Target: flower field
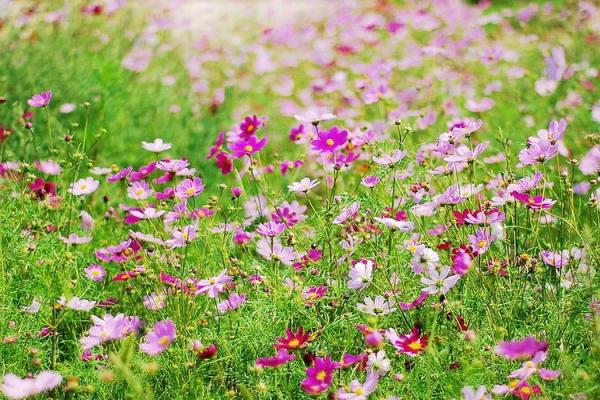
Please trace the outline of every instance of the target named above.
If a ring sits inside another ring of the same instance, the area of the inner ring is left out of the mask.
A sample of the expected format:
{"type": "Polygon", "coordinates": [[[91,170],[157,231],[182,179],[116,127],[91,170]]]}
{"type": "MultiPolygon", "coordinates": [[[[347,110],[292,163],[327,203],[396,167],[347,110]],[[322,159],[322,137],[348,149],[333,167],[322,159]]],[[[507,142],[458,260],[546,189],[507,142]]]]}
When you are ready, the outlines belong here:
{"type": "Polygon", "coordinates": [[[600,99],[600,5],[592,0],[518,1],[426,0],[422,1],[130,0],[0,0],[0,391],[0,399],[329,399],[336,400],[465,399],[560,399],[591,400],[600,399],[600,99]]]}

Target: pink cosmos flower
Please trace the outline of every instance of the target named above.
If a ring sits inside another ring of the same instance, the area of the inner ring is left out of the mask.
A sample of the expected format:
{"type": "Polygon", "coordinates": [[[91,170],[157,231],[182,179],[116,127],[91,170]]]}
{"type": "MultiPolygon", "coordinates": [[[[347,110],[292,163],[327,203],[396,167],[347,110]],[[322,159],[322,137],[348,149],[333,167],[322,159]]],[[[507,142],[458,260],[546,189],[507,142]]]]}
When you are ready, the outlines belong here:
{"type": "Polygon", "coordinates": [[[132,172],[133,168],[130,166],[120,170],[116,173],[112,175],[109,175],[106,180],[110,183],[114,183],[124,179],[132,172]]]}
{"type": "Polygon", "coordinates": [[[81,222],[81,226],[82,230],[86,231],[90,231],[94,227],[95,223],[93,217],[87,212],[83,210],[80,213],[81,222]]]}
{"type": "Polygon", "coordinates": [[[302,381],[301,386],[303,390],[307,393],[314,395],[320,394],[329,388],[333,379],[333,372],[337,369],[341,367],[340,363],[332,361],[330,357],[320,358],[322,357],[316,357],[313,366],[308,368],[306,372],[307,377],[302,381]]]}
{"type": "Polygon", "coordinates": [[[175,187],[175,197],[181,199],[185,199],[197,196],[204,191],[205,186],[201,178],[188,178],[182,181],[181,184],[175,187]]]}
{"type": "Polygon", "coordinates": [[[338,216],[336,216],[332,222],[334,224],[342,224],[349,220],[354,218],[357,215],[360,208],[360,203],[358,202],[354,202],[349,206],[342,210],[338,216]]]}
{"type": "Polygon", "coordinates": [[[532,336],[528,336],[520,340],[514,341],[505,341],[498,344],[495,349],[496,354],[503,356],[503,357],[511,360],[520,359],[527,359],[532,357],[540,351],[546,351],[548,347],[548,342],[539,342],[532,336]]]}
{"type": "Polygon", "coordinates": [[[278,261],[285,265],[291,266],[301,256],[291,247],[286,247],[282,245],[278,238],[272,241],[266,238],[261,238],[256,244],[256,249],[257,253],[267,260],[278,261]]]}
{"type": "Polygon", "coordinates": [[[259,224],[257,227],[256,232],[262,236],[267,237],[274,237],[278,235],[284,231],[287,226],[283,223],[279,223],[274,221],[270,221],[265,223],[259,224]]]}
{"type": "Polygon", "coordinates": [[[155,355],[159,354],[168,349],[171,344],[176,338],[176,328],[174,322],[171,320],[164,320],[156,323],[154,330],[147,334],[144,339],[144,343],[140,343],[140,350],[146,354],[155,355]]]}
{"type": "Polygon", "coordinates": [[[570,260],[570,250],[565,250],[558,252],[554,252],[547,250],[545,250],[539,253],[544,263],[549,266],[559,269],[567,265],[570,260]]]}
{"type": "Polygon", "coordinates": [[[557,201],[551,199],[540,196],[531,196],[527,194],[523,194],[516,191],[511,192],[512,196],[527,207],[533,209],[548,209],[552,207],[557,201]]]}
{"type": "Polygon", "coordinates": [[[63,295],[57,303],[67,308],[79,311],[88,311],[92,309],[96,304],[96,302],[78,298],[79,297],[73,297],[67,301],[63,295]]]}
{"type": "Polygon", "coordinates": [[[155,208],[151,207],[147,207],[140,210],[136,209],[132,209],[130,212],[131,215],[139,219],[151,219],[158,218],[163,215],[166,211],[162,210],[158,210],[155,208]]]}
{"type": "Polygon", "coordinates": [[[150,187],[146,181],[140,180],[141,181],[136,181],[132,183],[130,187],[127,189],[128,197],[135,200],[143,200],[148,198],[153,195],[154,191],[150,187]]]}
{"type": "Polygon", "coordinates": [[[430,295],[427,291],[422,291],[416,299],[409,303],[405,302],[399,302],[399,308],[404,311],[416,308],[421,306],[428,299],[430,295]]]}
{"type": "Polygon", "coordinates": [[[474,251],[475,251],[479,254],[485,253],[489,248],[492,243],[496,240],[496,236],[488,229],[483,229],[479,228],[474,235],[470,235],[469,238],[470,243],[474,251]]]}
{"type": "Polygon", "coordinates": [[[520,151],[519,156],[520,166],[540,164],[552,158],[558,154],[558,146],[550,141],[545,139],[539,139],[529,144],[528,147],[520,151]]]}
{"type": "Polygon", "coordinates": [[[227,271],[223,269],[220,274],[214,277],[209,278],[200,280],[196,286],[196,294],[205,293],[211,298],[216,298],[221,292],[225,290],[225,286],[228,282],[232,281],[232,277],[227,275],[227,271]]]}
{"type": "Polygon", "coordinates": [[[143,303],[145,307],[149,310],[153,311],[157,311],[166,308],[166,302],[167,296],[165,292],[160,292],[158,293],[152,293],[143,297],[143,303]]]}
{"type": "Polygon", "coordinates": [[[295,355],[291,354],[285,349],[280,349],[276,355],[271,357],[260,357],[256,359],[255,365],[259,367],[266,368],[264,367],[271,368],[275,368],[283,365],[295,359],[295,355]]]}
{"type": "Polygon", "coordinates": [[[122,263],[126,261],[141,249],[141,245],[135,240],[128,239],[122,242],[115,246],[110,246],[103,249],[97,250],[95,254],[98,259],[102,261],[109,262],[113,262],[122,263]]]}
{"type": "Polygon", "coordinates": [[[267,139],[266,137],[259,140],[254,136],[252,136],[245,140],[241,139],[234,143],[228,146],[231,151],[234,158],[240,158],[244,156],[251,156],[259,151],[265,147],[267,143],[267,139]]]}
{"type": "Polygon", "coordinates": [[[35,161],[34,165],[36,169],[47,175],[58,175],[61,173],[61,169],[60,165],[56,162],[52,160],[45,160],[43,161],[35,161]]]}
{"type": "Polygon", "coordinates": [[[75,245],[84,244],[89,242],[92,240],[92,236],[86,237],[81,237],[79,236],[75,233],[71,233],[67,237],[59,236],[59,238],[63,243],[68,244],[75,245]]]}
{"type": "Polygon", "coordinates": [[[396,150],[390,154],[385,154],[378,157],[373,155],[372,159],[375,163],[383,166],[387,166],[398,163],[400,161],[407,155],[407,151],[403,150],[396,150]]]}
{"type": "Polygon", "coordinates": [[[339,388],[336,394],[339,400],[367,400],[372,393],[376,390],[379,378],[378,374],[368,374],[363,385],[357,380],[352,380],[347,390],[343,388],[339,388]]]}
{"type": "Polygon", "coordinates": [[[290,202],[284,201],[276,210],[271,216],[273,221],[284,224],[289,227],[295,226],[298,222],[305,220],[307,217],[305,214],[307,207],[302,205],[297,201],[290,202]]]}
{"type": "Polygon", "coordinates": [[[344,146],[347,141],[348,137],[348,131],[340,129],[336,127],[333,127],[328,130],[323,130],[318,133],[318,138],[311,142],[312,148],[317,151],[322,153],[329,152],[333,152],[343,146],[344,146]]]}
{"type": "Polygon", "coordinates": [[[217,304],[217,310],[221,313],[238,309],[240,307],[241,307],[246,300],[247,296],[245,293],[240,295],[236,293],[232,293],[227,300],[225,300],[217,304]]]}
{"type": "Polygon", "coordinates": [[[483,98],[479,101],[472,99],[467,101],[465,108],[472,112],[479,113],[484,112],[490,110],[494,106],[495,102],[492,98],[483,98]]]}
{"type": "Polygon", "coordinates": [[[84,269],[84,271],[89,279],[93,281],[99,281],[103,280],[106,275],[106,270],[101,266],[97,264],[93,264],[88,267],[84,269]]]}
{"type": "Polygon", "coordinates": [[[50,102],[52,98],[52,92],[50,91],[46,91],[32,96],[32,98],[27,101],[28,105],[32,107],[37,108],[46,107],[50,102]]]}
{"type": "Polygon", "coordinates": [[[76,196],[88,195],[96,191],[99,185],[99,181],[98,181],[91,177],[80,179],[76,182],[72,183],[68,191],[76,196]]]}
{"type": "MultiPolygon", "coordinates": [[[[595,145],[597,146],[592,147],[581,160],[579,168],[582,173],[586,175],[592,175],[600,172],[600,145],[595,145]]],[[[599,106],[599,110],[600,110],[600,105],[599,106]]],[[[599,120],[600,123],[600,117],[599,120]]]]}
{"type": "Polygon", "coordinates": [[[120,314],[113,316],[107,313],[102,319],[96,316],[91,317],[94,323],[88,332],[88,336],[84,336],[79,340],[84,350],[87,350],[107,342],[120,339],[138,330],[141,326],[140,320],[136,317],[131,317],[120,314]]]}
{"type": "Polygon", "coordinates": [[[365,260],[357,263],[351,269],[348,274],[349,277],[348,288],[353,289],[357,289],[362,290],[369,286],[373,279],[372,274],[373,266],[373,262],[369,260],[365,260]]]}
{"type": "Polygon", "coordinates": [[[488,395],[486,387],[481,384],[477,389],[473,389],[470,385],[463,388],[461,392],[464,400],[492,400],[492,398],[488,395]]]}
{"type": "Polygon", "coordinates": [[[48,391],[56,387],[61,383],[63,378],[58,372],[50,371],[44,371],[31,378],[21,378],[11,373],[6,374],[3,378],[3,382],[0,389],[4,395],[11,399],[22,399],[48,391]]]}
{"type": "Polygon", "coordinates": [[[371,188],[375,187],[380,181],[380,178],[376,176],[366,176],[361,180],[361,184],[366,187],[371,188]]]}
{"type": "Polygon", "coordinates": [[[389,217],[382,218],[378,217],[374,217],[373,219],[391,229],[399,231],[404,233],[411,232],[414,228],[413,222],[408,221],[400,221],[393,218],[387,218],[389,217]]]}

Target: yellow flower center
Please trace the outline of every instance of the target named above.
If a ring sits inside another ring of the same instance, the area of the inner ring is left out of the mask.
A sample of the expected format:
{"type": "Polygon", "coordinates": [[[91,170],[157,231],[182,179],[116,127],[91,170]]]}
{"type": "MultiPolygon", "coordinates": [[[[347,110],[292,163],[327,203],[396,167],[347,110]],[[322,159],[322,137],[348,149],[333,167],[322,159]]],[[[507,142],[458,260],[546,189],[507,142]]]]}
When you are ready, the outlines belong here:
{"type": "Polygon", "coordinates": [[[316,379],[320,381],[326,380],[325,379],[327,375],[325,371],[321,371],[316,374],[316,379]]]}
{"type": "Polygon", "coordinates": [[[300,343],[298,339],[293,339],[289,341],[288,346],[292,348],[294,348],[298,347],[300,343]]]}
{"type": "Polygon", "coordinates": [[[101,275],[100,271],[98,270],[94,270],[91,272],[92,276],[95,276],[96,277],[101,275]]]}
{"type": "Polygon", "coordinates": [[[354,395],[355,394],[358,395],[362,395],[364,393],[364,389],[362,387],[358,387],[353,390],[354,395]]]}
{"type": "Polygon", "coordinates": [[[422,348],[422,346],[420,342],[416,341],[409,344],[408,347],[412,350],[421,350],[422,348]]]}
{"type": "Polygon", "coordinates": [[[170,338],[167,336],[162,336],[159,340],[158,342],[161,346],[165,346],[169,344],[170,342],[170,338]]]}
{"type": "Polygon", "coordinates": [[[326,143],[329,146],[333,146],[334,144],[334,143],[333,139],[328,139],[327,138],[326,143]]]}
{"type": "Polygon", "coordinates": [[[254,125],[248,125],[247,130],[247,131],[251,132],[255,129],[254,125]]]}
{"type": "Polygon", "coordinates": [[[141,196],[144,195],[145,192],[144,189],[140,189],[142,188],[138,189],[135,192],[135,193],[137,196],[141,196]]]}
{"type": "Polygon", "coordinates": [[[481,240],[478,242],[478,246],[481,248],[485,247],[487,245],[487,241],[485,240],[481,240]]]}
{"type": "Polygon", "coordinates": [[[519,380],[517,379],[510,381],[508,385],[510,388],[514,388],[519,384],[519,380]]]}
{"type": "Polygon", "coordinates": [[[186,194],[189,196],[193,195],[195,193],[195,189],[193,188],[189,188],[186,190],[186,194]]]}
{"type": "Polygon", "coordinates": [[[251,152],[253,149],[254,148],[250,145],[246,145],[244,148],[245,151],[247,152],[251,152]]]}
{"type": "Polygon", "coordinates": [[[534,204],[535,202],[534,198],[533,197],[529,197],[527,201],[528,201],[529,204],[534,204]]]}
{"type": "Polygon", "coordinates": [[[532,394],[532,390],[529,387],[525,386],[521,388],[521,391],[522,393],[527,395],[532,394]]]}
{"type": "Polygon", "coordinates": [[[210,284],[214,284],[213,285],[217,283],[217,280],[214,278],[210,278],[209,280],[210,284]]]}
{"type": "Polygon", "coordinates": [[[88,188],[87,184],[81,184],[80,187],[81,190],[86,190],[88,188]]]}

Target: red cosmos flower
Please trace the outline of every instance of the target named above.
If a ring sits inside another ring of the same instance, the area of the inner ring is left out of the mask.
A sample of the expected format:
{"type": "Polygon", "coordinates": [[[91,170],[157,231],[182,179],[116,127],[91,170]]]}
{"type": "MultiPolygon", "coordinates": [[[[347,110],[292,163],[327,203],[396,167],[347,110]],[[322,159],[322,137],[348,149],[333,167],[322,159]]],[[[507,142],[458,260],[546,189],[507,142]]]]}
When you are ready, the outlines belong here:
{"type": "Polygon", "coordinates": [[[459,225],[463,225],[465,222],[466,217],[472,212],[470,211],[472,210],[466,209],[462,211],[463,212],[457,210],[453,211],[453,215],[456,221],[456,224],[459,225]]]}
{"type": "Polygon", "coordinates": [[[215,159],[216,166],[218,167],[223,175],[226,175],[230,173],[233,169],[233,162],[230,157],[228,153],[224,151],[220,151],[216,156],[215,159]]]}
{"type": "Polygon", "coordinates": [[[533,209],[548,209],[552,207],[557,201],[547,198],[542,197],[544,196],[531,196],[527,194],[520,193],[516,191],[511,192],[511,194],[515,199],[522,203],[527,207],[533,209]]]}
{"type": "Polygon", "coordinates": [[[0,126],[0,143],[4,142],[8,136],[9,136],[14,132],[10,129],[6,128],[2,126],[0,126]]]}
{"type": "Polygon", "coordinates": [[[541,394],[541,390],[539,385],[531,385],[526,381],[521,381],[517,386],[511,393],[522,400],[527,400],[533,395],[541,394]]]}
{"type": "Polygon", "coordinates": [[[203,359],[208,359],[214,357],[217,353],[218,349],[217,345],[213,343],[199,351],[197,353],[198,358],[203,359]]]}
{"type": "Polygon", "coordinates": [[[399,336],[395,330],[391,328],[386,331],[386,336],[392,345],[401,353],[413,357],[424,351],[428,343],[428,339],[427,335],[421,336],[420,330],[416,327],[411,330],[410,333],[399,336]]]}
{"type": "Polygon", "coordinates": [[[28,186],[29,189],[34,192],[36,196],[40,199],[44,199],[48,195],[52,196],[56,195],[56,184],[52,182],[45,181],[41,178],[36,178],[34,182],[30,183],[28,186]]]}
{"type": "Polygon", "coordinates": [[[302,327],[299,327],[295,334],[291,329],[287,329],[285,337],[277,337],[276,340],[278,343],[274,345],[275,348],[280,349],[293,350],[300,349],[306,347],[308,343],[312,340],[312,334],[309,332],[305,332],[302,327]]]}

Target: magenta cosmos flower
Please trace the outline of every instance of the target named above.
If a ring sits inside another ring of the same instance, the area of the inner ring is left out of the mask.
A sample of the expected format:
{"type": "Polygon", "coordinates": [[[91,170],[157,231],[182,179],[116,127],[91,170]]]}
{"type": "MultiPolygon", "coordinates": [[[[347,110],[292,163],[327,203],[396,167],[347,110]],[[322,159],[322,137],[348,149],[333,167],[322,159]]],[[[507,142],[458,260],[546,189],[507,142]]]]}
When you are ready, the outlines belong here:
{"type": "Polygon", "coordinates": [[[157,322],[153,330],[146,335],[144,339],[144,343],[140,344],[140,350],[145,353],[152,355],[156,355],[161,353],[167,349],[176,338],[176,328],[174,323],[171,319],[157,322]]]}
{"type": "Polygon", "coordinates": [[[257,130],[262,124],[261,120],[260,120],[255,116],[246,116],[239,126],[240,130],[240,138],[247,139],[255,134],[257,130]]]}
{"type": "Polygon", "coordinates": [[[188,178],[181,182],[182,183],[175,188],[175,197],[182,199],[186,199],[190,197],[194,197],[200,194],[204,191],[205,186],[201,178],[188,178]]]}
{"type": "Polygon", "coordinates": [[[32,107],[37,108],[46,107],[50,102],[52,98],[52,92],[50,91],[46,91],[32,96],[32,98],[27,101],[28,105],[32,107]]]}
{"type": "Polygon", "coordinates": [[[291,354],[285,349],[280,349],[276,355],[271,357],[260,357],[256,359],[255,365],[259,367],[265,368],[266,367],[271,368],[275,368],[283,365],[290,361],[295,360],[295,355],[291,354]]]}
{"type": "Polygon", "coordinates": [[[61,383],[63,378],[58,372],[50,371],[44,371],[33,377],[23,379],[11,373],[4,375],[3,382],[1,389],[2,393],[10,399],[21,399],[36,395],[53,389],[61,383]]]}
{"type": "Polygon", "coordinates": [[[320,358],[321,357],[316,357],[313,367],[307,368],[306,373],[307,377],[302,381],[301,386],[303,390],[307,393],[315,395],[323,392],[329,388],[333,379],[333,373],[336,369],[341,367],[340,363],[332,361],[330,357],[320,358]]]}
{"type": "Polygon", "coordinates": [[[318,138],[311,142],[313,149],[322,153],[329,152],[333,152],[343,146],[346,142],[348,138],[348,131],[340,129],[336,127],[333,127],[328,130],[323,130],[318,133],[318,138]]]}
{"type": "Polygon", "coordinates": [[[267,138],[263,138],[259,140],[254,136],[250,136],[247,140],[241,139],[234,143],[228,146],[231,151],[234,158],[240,158],[246,155],[251,156],[259,151],[265,147],[267,143],[267,138]]]}
{"type": "Polygon", "coordinates": [[[527,194],[520,193],[514,190],[511,194],[512,196],[527,207],[533,209],[548,209],[552,207],[557,201],[551,199],[540,196],[531,196],[527,194]]]}
{"type": "Polygon", "coordinates": [[[496,354],[503,356],[503,357],[511,360],[520,359],[527,359],[532,357],[540,351],[546,351],[548,347],[548,342],[538,342],[534,336],[528,336],[520,340],[514,341],[505,341],[498,344],[495,349],[496,354]]]}
{"type": "Polygon", "coordinates": [[[411,332],[400,336],[392,327],[386,331],[385,335],[390,342],[400,353],[413,357],[424,351],[428,342],[428,338],[425,334],[422,337],[418,328],[413,328],[411,332]]]}

